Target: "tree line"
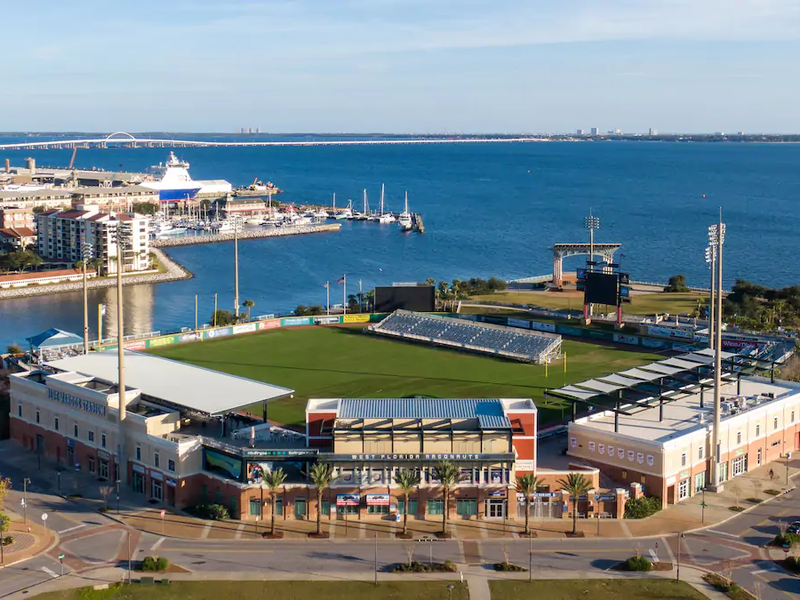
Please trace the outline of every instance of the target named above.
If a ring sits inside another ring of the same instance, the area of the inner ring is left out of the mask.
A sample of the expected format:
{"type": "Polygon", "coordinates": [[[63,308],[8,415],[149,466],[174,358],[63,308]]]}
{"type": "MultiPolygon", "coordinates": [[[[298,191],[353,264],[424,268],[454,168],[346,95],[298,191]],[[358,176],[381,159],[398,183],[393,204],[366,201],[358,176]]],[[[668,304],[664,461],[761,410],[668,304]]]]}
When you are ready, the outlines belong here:
{"type": "Polygon", "coordinates": [[[789,329],[796,329],[800,323],[800,286],[795,285],[777,289],[764,286],[741,279],[737,279],[730,293],[725,297],[723,307],[723,315],[727,322],[734,324],[746,329],[757,331],[772,331],[780,328],[789,329]]]}

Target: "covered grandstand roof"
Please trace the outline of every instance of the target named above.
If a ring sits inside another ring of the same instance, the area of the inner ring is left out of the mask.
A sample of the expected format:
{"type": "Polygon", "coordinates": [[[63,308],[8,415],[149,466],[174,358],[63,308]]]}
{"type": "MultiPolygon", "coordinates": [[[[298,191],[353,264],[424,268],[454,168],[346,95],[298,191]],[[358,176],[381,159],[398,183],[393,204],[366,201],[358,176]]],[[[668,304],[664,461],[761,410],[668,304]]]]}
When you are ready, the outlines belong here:
{"type": "MultiPolygon", "coordinates": [[[[667,402],[672,402],[698,390],[712,387],[714,354],[709,348],[607,375],[547,391],[546,395],[566,400],[575,404],[584,404],[627,415],[667,402]]],[[[759,360],[723,351],[720,355],[723,367],[722,379],[726,382],[738,381],[743,374],[752,372],[759,360]]]]}
{"type": "MultiPolygon", "coordinates": [[[[126,387],[136,388],[149,395],[176,406],[209,415],[221,415],[245,406],[269,401],[288,396],[293,390],[256,381],[144,353],[125,351],[125,365],[126,387]]],[[[74,371],[113,382],[118,382],[117,350],[76,356],[50,362],[46,366],[63,371],[74,371]]]]}
{"type": "Polygon", "coordinates": [[[487,429],[511,428],[511,423],[506,415],[502,402],[497,399],[453,399],[401,398],[384,398],[380,399],[341,399],[338,417],[342,419],[462,419],[477,418],[479,427],[487,429]]]}

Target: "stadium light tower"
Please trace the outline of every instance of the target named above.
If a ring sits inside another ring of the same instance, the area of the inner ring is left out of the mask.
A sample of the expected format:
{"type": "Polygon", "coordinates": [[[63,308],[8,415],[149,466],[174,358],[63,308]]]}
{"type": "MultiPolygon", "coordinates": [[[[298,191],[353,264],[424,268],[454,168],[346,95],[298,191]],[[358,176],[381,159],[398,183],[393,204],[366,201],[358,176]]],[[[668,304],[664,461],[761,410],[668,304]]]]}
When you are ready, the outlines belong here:
{"type": "Polygon", "coordinates": [[[128,480],[127,467],[127,454],[125,430],[126,418],[125,370],[124,355],[123,299],[122,278],[122,272],[124,268],[124,254],[128,244],[128,233],[124,229],[122,222],[118,215],[116,227],[113,233],[116,244],[117,278],[117,336],[118,358],[118,393],[119,397],[118,420],[118,478],[123,484],[127,484],[128,480]]]}
{"type": "MultiPolygon", "coordinates": [[[[592,211],[590,207],[589,216],[584,218],[584,227],[589,230],[589,242],[590,248],[589,272],[594,272],[594,231],[600,227],[600,219],[592,215],[592,211]]],[[[592,316],[593,308],[591,303],[584,306],[584,317],[587,321],[592,316]]]]}
{"type": "Polygon", "coordinates": [[[710,286],[710,295],[708,316],[708,346],[710,350],[715,348],[714,332],[715,330],[715,324],[714,320],[715,316],[715,276],[717,249],[715,245],[709,245],[705,250],[705,260],[709,265],[711,277],[710,286]]]}
{"type": "Polygon", "coordinates": [[[719,480],[719,440],[721,401],[721,359],[722,341],[721,337],[722,291],[722,251],[725,235],[725,225],[721,220],[721,209],[719,224],[712,225],[708,227],[709,245],[716,250],[716,267],[717,271],[716,288],[714,363],[714,405],[711,450],[712,463],[711,468],[711,480],[709,488],[716,492],[722,491],[723,488],[719,480]]]}

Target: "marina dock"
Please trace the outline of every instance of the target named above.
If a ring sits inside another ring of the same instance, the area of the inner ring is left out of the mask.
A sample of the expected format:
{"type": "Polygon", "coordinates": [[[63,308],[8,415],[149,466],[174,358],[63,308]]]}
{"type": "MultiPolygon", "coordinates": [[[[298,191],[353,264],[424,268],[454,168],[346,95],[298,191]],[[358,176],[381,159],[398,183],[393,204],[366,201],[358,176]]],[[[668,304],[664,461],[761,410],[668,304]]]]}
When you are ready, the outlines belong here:
{"type": "MultiPolygon", "coordinates": [[[[238,240],[275,237],[328,232],[339,232],[341,224],[322,224],[291,227],[263,228],[242,231],[238,235],[238,240]]],[[[234,231],[226,231],[212,234],[161,238],[151,242],[151,247],[162,248],[228,241],[232,241],[234,237],[234,231]]]]}

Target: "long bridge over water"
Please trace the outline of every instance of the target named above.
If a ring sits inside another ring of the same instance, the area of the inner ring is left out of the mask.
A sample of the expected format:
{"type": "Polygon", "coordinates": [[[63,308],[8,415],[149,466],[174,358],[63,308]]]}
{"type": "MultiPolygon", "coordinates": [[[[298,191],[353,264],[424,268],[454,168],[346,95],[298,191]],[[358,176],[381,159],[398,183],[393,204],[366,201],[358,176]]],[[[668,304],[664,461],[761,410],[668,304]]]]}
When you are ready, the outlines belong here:
{"type": "Polygon", "coordinates": [[[547,138],[533,137],[522,137],[504,138],[500,137],[436,138],[379,139],[359,140],[295,140],[230,141],[139,138],[128,132],[115,132],[105,137],[84,139],[36,141],[24,141],[0,144],[0,150],[97,148],[119,147],[136,148],[224,147],[308,146],[357,145],[400,145],[423,144],[485,143],[505,143],[531,141],[545,141],[547,138]]]}

